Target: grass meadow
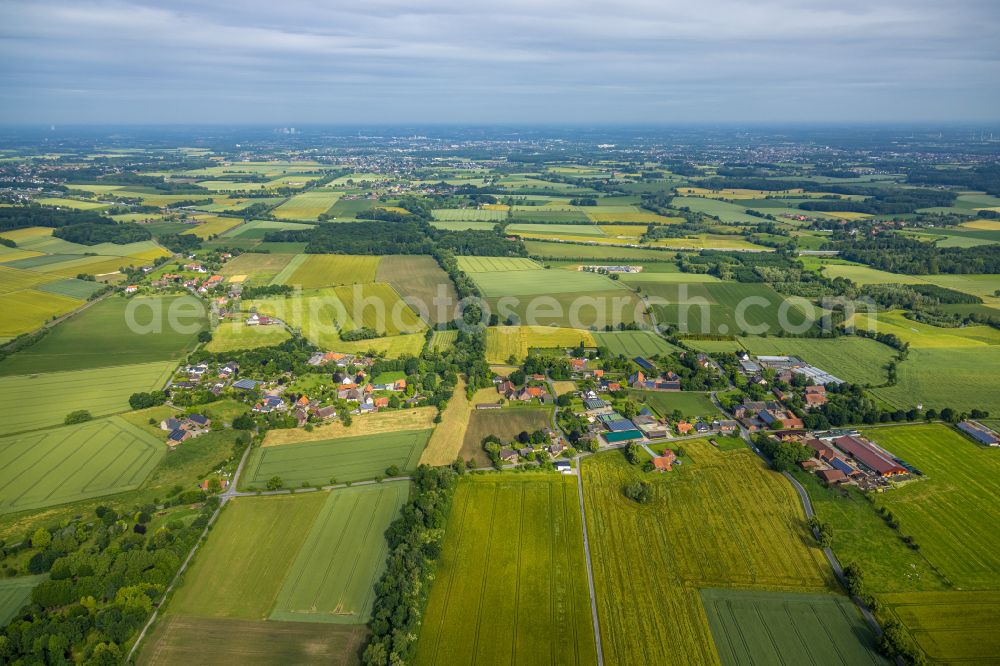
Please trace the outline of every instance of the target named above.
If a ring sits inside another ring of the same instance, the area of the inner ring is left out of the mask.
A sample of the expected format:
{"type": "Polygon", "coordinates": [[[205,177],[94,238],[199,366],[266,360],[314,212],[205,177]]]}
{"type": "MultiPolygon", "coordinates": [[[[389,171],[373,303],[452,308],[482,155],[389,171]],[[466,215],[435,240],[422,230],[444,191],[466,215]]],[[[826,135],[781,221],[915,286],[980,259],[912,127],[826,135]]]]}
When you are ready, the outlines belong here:
{"type": "Polygon", "coordinates": [[[21,609],[31,601],[31,594],[34,587],[48,578],[47,575],[24,576],[13,578],[0,579],[0,626],[6,626],[17,614],[21,609]]]}
{"type": "Polygon", "coordinates": [[[363,624],[368,621],[374,599],[374,585],[383,571],[388,549],[384,534],[407,500],[408,483],[396,482],[373,486],[342,489],[330,492],[307,537],[286,575],[270,616],[270,620],[302,621],[350,624],[363,624]]]}
{"type": "Polygon", "coordinates": [[[315,220],[321,215],[329,211],[341,196],[341,192],[317,189],[296,195],[273,210],[273,215],[279,219],[290,219],[315,220]]]}
{"type": "Polygon", "coordinates": [[[744,349],[754,355],[793,355],[832,374],[845,381],[852,383],[877,385],[883,383],[886,377],[885,366],[896,354],[895,350],[871,339],[853,336],[842,336],[832,339],[759,337],[751,336],[737,339],[744,349]]]}
{"type": "Polygon", "coordinates": [[[532,260],[518,257],[492,257],[470,256],[457,257],[459,269],[468,274],[475,273],[507,272],[521,270],[536,270],[542,267],[532,260]]]}
{"type": "Polygon", "coordinates": [[[648,406],[663,417],[667,417],[675,410],[679,410],[685,418],[719,418],[721,414],[712,401],[709,393],[684,391],[674,392],[629,390],[630,398],[648,406]]]}
{"type": "Polygon", "coordinates": [[[667,474],[645,473],[627,463],[620,452],[612,451],[586,459],[582,470],[605,664],[657,663],[662,664],[718,663],[719,658],[698,590],[702,588],[735,588],[768,591],[822,592],[833,590],[833,574],[807,530],[803,510],[792,486],[778,474],[770,471],[749,449],[717,451],[703,439],[683,443],[690,461],[667,474]],[[641,477],[652,484],[653,498],[648,505],[637,505],[622,494],[623,485],[641,477]]]}
{"type": "Polygon", "coordinates": [[[128,397],[134,392],[163,388],[177,363],[169,361],[108,367],[95,369],[0,377],[0,402],[7,405],[17,405],[16,409],[9,410],[5,416],[6,431],[12,433],[60,424],[70,411],[87,409],[96,417],[129,410],[128,397]]]}
{"type": "Polygon", "coordinates": [[[464,480],[458,485],[419,640],[414,664],[592,664],[597,660],[586,578],[581,524],[575,477],[527,474],[475,477],[464,480]]]}
{"type": "Polygon", "coordinates": [[[213,618],[238,618],[263,620],[269,616],[286,576],[327,501],[328,493],[313,492],[287,496],[238,498],[230,502],[216,523],[208,540],[186,573],[182,584],[169,602],[166,612],[170,615],[213,618]]]}
{"type": "Polygon", "coordinates": [[[208,326],[204,303],[191,296],[178,296],[129,299],[113,296],[95,303],[56,326],[36,344],[0,362],[0,376],[87,369],[126,364],[178,360],[196,344],[198,332],[208,326]],[[177,321],[191,328],[182,333],[169,325],[170,312],[187,315],[177,321]],[[140,328],[134,331],[127,325],[130,314],[140,328]]]}
{"type": "Polygon", "coordinates": [[[304,485],[327,485],[334,479],[338,482],[352,482],[384,476],[386,468],[395,465],[402,471],[414,470],[432,431],[428,430],[394,432],[369,436],[339,438],[255,449],[251,454],[244,477],[247,487],[261,488],[274,476],[281,477],[286,487],[298,487],[304,485]]]}
{"type": "MultiPolygon", "coordinates": [[[[460,454],[471,414],[475,406],[475,402],[467,397],[465,380],[460,377],[458,384],[442,415],[442,420],[435,428],[420,459],[419,463],[435,466],[451,464],[460,454]]],[[[492,389],[484,389],[493,393],[492,389]]]]}
{"type": "Polygon", "coordinates": [[[144,481],[165,453],[166,445],[145,432],[118,418],[110,418],[74,425],[0,438],[0,459],[6,461],[0,470],[0,513],[37,509],[134,489],[144,481]]]}
{"type": "Polygon", "coordinates": [[[354,418],[350,426],[344,426],[341,422],[336,420],[317,426],[310,432],[300,429],[273,429],[268,431],[262,445],[265,447],[341,438],[358,438],[397,432],[429,429],[434,427],[433,420],[437,410],[432,407],[413,408],[383,411],[354,418]]]}
{"type": "Polygon", "coordinates": [[[619,247],[600,247],[589,245],[555,242],[549,242],[541,240],[526,240],[525,245],[530,255],[536,257],[559,259],[576,259],[602,263],[623,260],[671,260],[675,253],[666,251],[651,249],[619,247]]]}
{"type": "Polygon", "coordinates": [[[620,331],[618,332],[595,332],[593,335],[597,345],[606,347],[610,353],[624,355],[629,357],[642,356],[664,355],[681,350],[661,337],[649,331],[620,331]]]}
{"type": "Polygon", "coordinates": [[[263,326],[247,326],[243,320],[227,320],[220,323],[216,329],[212,331],[212,340],[205,345],[205,350],[213,353],[272,346],[280,344],[292,336],[284,327],[275,325],[263,326]]]}
{"type": "Polygon", "coordinates": [[[305,259],[283,283],[308,289],[373,282],[381,257],[346,255],[314,255],[305,255],[305,259]]]}

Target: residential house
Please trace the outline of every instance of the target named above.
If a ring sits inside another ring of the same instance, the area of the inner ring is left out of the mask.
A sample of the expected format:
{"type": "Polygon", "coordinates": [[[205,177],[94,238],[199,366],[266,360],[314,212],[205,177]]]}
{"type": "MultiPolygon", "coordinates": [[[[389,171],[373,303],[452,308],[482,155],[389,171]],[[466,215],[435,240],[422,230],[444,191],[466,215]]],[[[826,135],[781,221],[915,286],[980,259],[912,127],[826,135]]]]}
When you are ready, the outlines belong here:
{"type": "Polygon", "coordinates": [[[673,466],[676,462],[676,455],[671,449],[665,449],[662,455],[654,457],[652,461],[655,469],[660,472],[671,471],[673,466]]]}

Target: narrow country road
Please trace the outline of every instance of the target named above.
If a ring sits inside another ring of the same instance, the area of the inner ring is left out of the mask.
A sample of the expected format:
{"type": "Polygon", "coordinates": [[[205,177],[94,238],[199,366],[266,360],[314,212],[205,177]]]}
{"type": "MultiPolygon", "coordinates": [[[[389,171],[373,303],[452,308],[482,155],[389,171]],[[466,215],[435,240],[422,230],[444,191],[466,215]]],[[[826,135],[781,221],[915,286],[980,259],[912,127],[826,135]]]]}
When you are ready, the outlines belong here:
{"type": "Polygon", "coordinates": [[[591,557],[589,549],[589,537],[587,525],[582,482],[582,457],[578,454],[575,459],[577,471],[578,498],[580,507],[583,530],[583,539],[592,616],[596,646],[597,664],[603,666],[604,662],[601,635],[596,600],[594,580],[591,557]]]}

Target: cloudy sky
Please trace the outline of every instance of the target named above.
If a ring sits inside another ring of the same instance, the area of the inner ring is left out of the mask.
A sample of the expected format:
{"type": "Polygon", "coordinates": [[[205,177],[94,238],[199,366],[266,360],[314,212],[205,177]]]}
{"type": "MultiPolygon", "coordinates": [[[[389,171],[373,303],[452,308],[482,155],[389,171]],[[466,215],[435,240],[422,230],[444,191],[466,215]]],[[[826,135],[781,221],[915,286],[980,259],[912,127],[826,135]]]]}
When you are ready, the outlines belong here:
{"type": "Polygon", "coordinates": [[[0,123],[347,123],[512,122],[575,123],[1000,121],[1000,2],[996,0],[619,0],[421,0],[326,0],[109,0],[0,0],[0,123]]]}

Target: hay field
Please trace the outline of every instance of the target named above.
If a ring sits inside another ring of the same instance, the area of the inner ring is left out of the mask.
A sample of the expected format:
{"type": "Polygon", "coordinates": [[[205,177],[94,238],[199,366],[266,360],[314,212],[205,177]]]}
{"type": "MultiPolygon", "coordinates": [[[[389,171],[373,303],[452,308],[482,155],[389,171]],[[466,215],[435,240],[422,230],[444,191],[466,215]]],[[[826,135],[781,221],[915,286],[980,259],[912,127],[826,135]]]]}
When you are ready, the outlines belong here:
{"type": "Polygon", "coordinates": [[[542,267],[531,259],[516,257],[495,257],[461,256],[457,258],[459,269],[466,273],[495,272],[500,271],[533,270],[542,267]]]}
{"type": "Polygon", "coordinates": [[[681,350],[661,337],[649,331],[620,331],[618,332],[595,332],[593,336],[598,346],[606,347],[613,354],[618,354],[630,357],[639,356],[665,355],[681,350]]]}
{"type": "Polygon", "coordinates": [[[434,427],[433,420],[437,410],[433,406],[384,411],[373,414],[355,416],[352,421],[352,425],[348,427],[337,421],[317,426],[310,432],[298,428],[292,429],[270,429],[264,439],[262,446],[266,447],[342,438],[380,435],[395,432],[430,429],[434,427]]]}
{"type": "Polygon", "coordinates": [[[255,449],[251,454],[243,481],[250,488],[261,488],[274,476],[280,477],[289,488],[304,485],[327,485],[335,478],[338,482],[358,481],[384,476],[386,468],[394,464],[402,471],[415,470],[421,454],[431,434],[430,430],[394,432],[369,436],[340,438],[255,449]]]}
{"type": "Polygon", "coordinates": [[[268,282],[285,268],[297,255],[287,254],[244,253],[232,259],[225,264],[220,271],[220,275],[227,276],[243,275],[253,279],[255,283],[263,284],[268,282]]]}
{"type": "Polygon", "coordinates": [[[466,478],[458,485],[417,648],[414,664],[592,664],[597,659],[585,572],[581,522],[574,479],[561,475],[520,475],[466,478]]]}
{"type": "Polygon", "coordinates": [[[202,301],[193,296],[180,296],[127,298],[112,296],[95,303],[56,326],[39,342],[0,362],[0,376],[19,375],[96,368],[157,361],[177,361],[196,345],[198,332],[207,327],[207,313],[202,301]],[[179,327],[170,326],[172,312],[179,327]],[[130,319],[136,326],[129,326],[130,319]]]}
{"type": "Polygon", "coordinates": [[[227,320],[220,323],[218,327],[212,331],[212,340],[205,345],[205,350],[214,353],[274,346],[290,339],[291,335],[283,326],[274,325],[266,326],[246,326],[243,320],[227,320]]]}
{"type": "Polygon", "coordinates": [[[659,663],[664,664],[718,663],[719,658],[698,590],[702,588],[733,588],[772,591],[827,592],[836,589],[831,570],[807,531],[803,510],[792,486],[778,474],[768,470],[748,448],[719,452],[702,439],[683,443],[691,460],[668,474],[645,473],[627,463],[619,451],[610,451],[584,460],[582,473],[605,664],[659,663]],[[623,485],[639,477],[652,483],[653,499],[648,505],[638,505],[622,495],[623,485]],[[642,562],[645,575],[637,575],[635,562],[642,562]]]}
{"type": "Polygon", "coordinates": [[[595,336],[588,330],[541,326],[496,326],[487,328],[485,332],[486,342],[486,358],[489,363],[505,363],[512,356],[520,361],[524,359],[531,348],[558,348],[577,347],[581,341],[587,347],[597,347],[595,336]]]}
{"type": "Polygon", "coordinates": [[[172,373],[177,362],[167,361],[41,374],[0,377],[0,402],[7,405],[18,404],[17,410],[8,410],[5,420],[6,430],[11,433],[60,424],[69,412],[87,408],[95,417],[129,410],[128,397],[134,392],[163,388],[172,373]]]}
{"type": "Polygon", "coordinates": [[[273,210],[273,215],[279,219],[292,219],[315,220],[322,214],[326,213],[338,200],[342,196],[341,192],[316,189],[296,195],[273,210]]]}
{"type": "Polygon", "coordinates": [[[558,259],[576,259],[603,263],[621,260],[625,261],[638,259],[651,260],[671,260],[673,256],[672,252],[650,249],[619,247],[599,247],[591,245],[586,245],[538,240],[525,240],[525,246],[532,257],[550,257],[558,259]]]}
{"type": "Polygon", "coordinates": [[[373,486],[341,489],[330,492],[295,560],[287,572],[268,619],[282,621],[303,621],[348,624],[363,624],[369,620],[375,595],[374,586],[384,570],[388,547],[384,534],[407,500],[409,483],[397,482],[373,486]]]}
{"type": "Polygon", "coordinates": [[[0,459],[7,461],[0,470],[0,513],[36,509],[136,489],[146,478],[165,453],[166,445],[140,429],[117,417],[8,437],[0,438],[0,459]]]}
{"type": "Polygon", "coordinates": [[[211,534],[167,606],[167,615],[209,618],[238,618],[264,620],[268,617],[288,572],[327,500],[327,493],[314,492],[295,495],[268,497],[239,497],[230,502],[214,526],[211,534]]]}
{"type": "MultiPolygon", "coordinates": [[[[466,391],[466,382],[461,376],[454,392],[443,413],[441,422],[437,424],[420,459],[419,463],[434,466],[446,465],[454,462],[460,453],[471,413],[474,408],[475,402],[467,398],[466,391]]],[[[492,389],[484,389],[492,392],[492,389]]]]}
{"type": "Polygon", "coordinates": [[[432,211],[434,220],[439,221],[467,221],[490,222],[498,222],[507,219],[507,210],[478,209],[465,208],[461,209],[436,209],[432,211]]]}
{"type": "Polygon", "coordinates": [[[312,255],[305,255],[304,261],[298,265],[292,274],[282,281],[286,284],[307,289],[374,282],[377,269],[380,263],[380,257],[348,255],[312,255]]]}
{"type": "Polygon", "coordinates": [[[196,216],[200,224],[183,233],[194,235],[204,240],[210,237],[222,234],[244,223],[243,218],[231,217],[209,216],[196,216]]]}

